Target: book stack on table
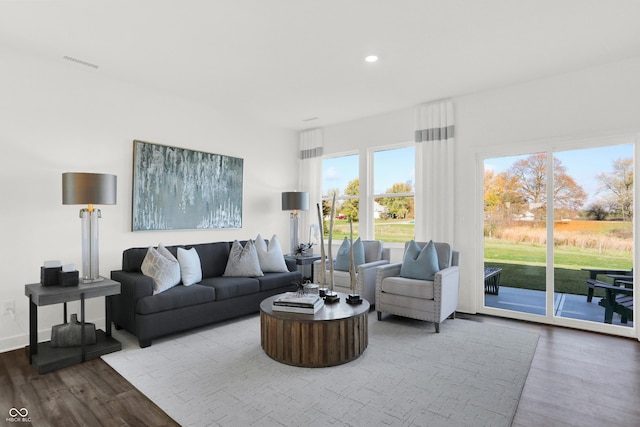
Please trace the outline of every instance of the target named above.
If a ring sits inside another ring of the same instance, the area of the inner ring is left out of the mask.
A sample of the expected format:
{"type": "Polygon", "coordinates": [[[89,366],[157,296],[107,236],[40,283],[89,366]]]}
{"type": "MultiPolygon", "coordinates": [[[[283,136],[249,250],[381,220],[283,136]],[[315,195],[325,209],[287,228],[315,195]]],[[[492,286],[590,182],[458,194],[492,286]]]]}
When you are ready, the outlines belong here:
{"type": "Polygon", "coordinates": [[[273,301],[273,311],[281,311],[306,314],[314,314],[324,306],[324,300],[315,294],[300,295],[294,292],[288,292],[281,295],[273,301]]]}

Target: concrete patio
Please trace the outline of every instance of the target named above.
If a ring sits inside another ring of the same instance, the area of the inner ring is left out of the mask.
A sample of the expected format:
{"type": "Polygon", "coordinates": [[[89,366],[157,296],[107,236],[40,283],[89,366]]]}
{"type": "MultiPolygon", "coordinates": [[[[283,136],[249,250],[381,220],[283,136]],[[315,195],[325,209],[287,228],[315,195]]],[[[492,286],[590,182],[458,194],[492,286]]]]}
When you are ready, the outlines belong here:
{"type": "MultiPolygon", "coordinates": [[[[485,294],[485,306],[490,307],[535,314],[545,315],[545,292],[504,286],[499,286],[499,295],[485,294]]],[[[604,321],[604,317],[605,309],[598,304],[600,297],[594,297],[591,303],[587,302],[587,297],[583,295],[556,293],[554,295],[554,316],[578,319],[596,322],[600,323],[604,321]]],[[[613,324],[632,327],[634,322],[630,321],[625,325],[620,322],[620,316],[614,313],[613,318],[613,324]]]]}

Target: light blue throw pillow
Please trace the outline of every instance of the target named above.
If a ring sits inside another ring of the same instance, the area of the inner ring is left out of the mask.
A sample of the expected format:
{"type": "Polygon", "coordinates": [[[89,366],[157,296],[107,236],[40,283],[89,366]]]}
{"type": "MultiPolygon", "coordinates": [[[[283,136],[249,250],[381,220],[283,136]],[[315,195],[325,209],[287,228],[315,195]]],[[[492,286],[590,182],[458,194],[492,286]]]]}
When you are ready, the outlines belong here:
{"type": "MultiPolygon", "coordinates": [[[[344,271],[349,271],[350,263],[350,249],[351,245],[350,240],[345,237],[338,251],[335,262],[334,267],[335,270],[344,271]]],[[[354,241],[354,268],[356,268],[360,265],[365,263],[365,259],[364,246],[360,238],[354,241]]]]}
{"type": "Polygon", "coordinates": [[[401,277],[423,280],[433,281],[435,273],[440,270],[438,261],[438,257],[435,245],[432,240],[421,249],[416,242],[412,240],[408,244],[404,255],[400,273],[401,277]]]}

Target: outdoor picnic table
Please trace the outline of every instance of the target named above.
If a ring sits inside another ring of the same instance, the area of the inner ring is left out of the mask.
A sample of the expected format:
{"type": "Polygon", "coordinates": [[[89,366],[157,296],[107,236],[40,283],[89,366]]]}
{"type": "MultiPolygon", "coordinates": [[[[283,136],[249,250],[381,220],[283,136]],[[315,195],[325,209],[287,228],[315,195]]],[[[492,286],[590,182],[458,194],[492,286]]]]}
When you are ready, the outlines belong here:
{"type": "MultiPolygon", "coordinates": [[[[631,270],[610,269],[594,268],[582,268],[581,270],[589,272],[589,279],[593,281],[596,280],[597,282],[597,276],[601,274],[610,275],[619,275],[627,273],[631,274],[631,270]]],[[[594,291],[596,286],[592,285],[588,280],[586,284],[588,288],[587,302],[591,302],[593,297],[594,291]]]]}
{"type": "Polygon", "coordinates": [[[604,322],[611,324],[614,311],[621,315],[621,323],[626,324],[629,318],[633,320],[633,288],[628,288],[623,286],[633,285],[633,281],[622,281],[622,286],[616,286],[590,278],[586,283],[591,289],[596,288],[603,289],[607,295],[598,303],[605,308],[604,322]]]}

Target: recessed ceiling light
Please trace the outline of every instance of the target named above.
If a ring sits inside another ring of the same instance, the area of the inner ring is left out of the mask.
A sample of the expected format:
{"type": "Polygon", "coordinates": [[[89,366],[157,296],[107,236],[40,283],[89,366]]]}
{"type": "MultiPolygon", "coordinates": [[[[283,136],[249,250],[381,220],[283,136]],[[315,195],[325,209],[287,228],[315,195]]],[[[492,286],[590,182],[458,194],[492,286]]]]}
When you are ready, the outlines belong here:
{"type": "Polygon", "coordinates": [[[366,57],[365,56],[365,61],[371,63],[378,61],[378,56],[374,55],[370,55],[366,57]]]}

